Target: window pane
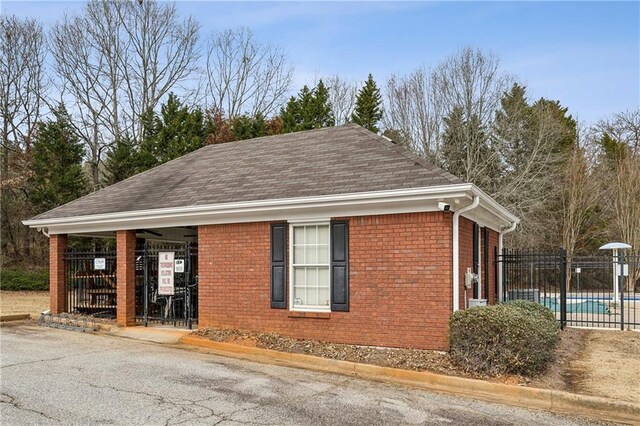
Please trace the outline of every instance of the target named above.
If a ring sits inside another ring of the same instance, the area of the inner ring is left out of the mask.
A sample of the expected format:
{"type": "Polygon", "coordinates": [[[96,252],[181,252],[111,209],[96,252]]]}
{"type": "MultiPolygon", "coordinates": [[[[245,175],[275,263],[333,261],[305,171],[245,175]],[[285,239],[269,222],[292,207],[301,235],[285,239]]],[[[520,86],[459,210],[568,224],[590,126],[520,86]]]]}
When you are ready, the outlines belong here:
{"type": "Polygon", "coordinates": [[[309,287],[316,287],[318,283],[317,280],[317,275],[318,273],[317,268],[307,268],[306,271],[306,285],[309,287]]]}
{"type": "Polygon", "coordinates": [[[310,246],[305,246],[305,254],[306,252],[305,263],[308,264],[316,264],[317,262],[316,247],[317,246],[314,245],[310,246]]]}
{"type": "Polygon", "coordinates": [[[304,254],[304,246],[297,246],[295,247],[294,248],[294,256],[293,263],[296,264],[303,264],[305,263],[304,254]]]}
{"type": "Polygon", "coordinates": [[[304,233],[305,227],[294,227],[294,241],[293,239],[294,244],[304,244],[304,233]]]}
{"type": "Polygon", "coordinates": [[[329,238],[329,226],[319,226],[318,229],[318,243],[321,244],[328,244],[329,238]]]}
{"type": "Polygon", "coordinates": [[[299,287],[304,287],[305,285],[305,268],[294,268],[294,286],[299,287]]]}
{"type": "Polygon", "coordinates": [[[319,299],[318,304],[322,306],[328,306],[330,305],[329,294],[329,289],[328,287],[326,288],[320,288],[318,289],[319,299]]]}
{"type": "Polygon", "coordinates": [[[308,226],[310,227],[306,227],[306,237],[305,244],[316,244],[317,238],[316,239],[317,227],[315,226],[308,226]]]}
{"type": "Polygon", "coordinates": [[[318,285],[321,286],[327,286],[327,288],[330,284],[329,279],[329,269],[327,268],[318,268],[318,285]]]}
{"type": "Polygon", "coordinates": [[[309,287],[305,290],[307,290],[307,299],[304,304],[308,306],[318,306],[317,288],[313,287],[309,287]]]}
{"type": "Polygon", "coordinates": [[[318,257],[317,262],[320,264],[329,264],[329,250],[328,245],[319,245],[318,248],[318,257]]]}
{"type": "Polygon", "coordinates": [[[294,288],[294,306],[304,305],[305,303],[305,288],[294,288]]]}

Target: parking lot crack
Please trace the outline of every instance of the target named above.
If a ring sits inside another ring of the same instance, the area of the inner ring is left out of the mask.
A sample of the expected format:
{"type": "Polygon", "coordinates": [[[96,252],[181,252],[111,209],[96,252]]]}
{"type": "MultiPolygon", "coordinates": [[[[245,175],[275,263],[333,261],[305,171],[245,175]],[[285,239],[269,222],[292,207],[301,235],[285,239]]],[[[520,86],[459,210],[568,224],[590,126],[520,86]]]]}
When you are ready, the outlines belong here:
{"type": "Polygon", "coordinates": [[[49,420],[54,421],[59,421],[59,420],[41,411],[30,408],[25,407],[18,402],[15,397],[12,396],[1,391],[0,396],[0,404],[5,404],[10,405],[14,407],[19,410],[25,411],[37,414],[49,420]]]}

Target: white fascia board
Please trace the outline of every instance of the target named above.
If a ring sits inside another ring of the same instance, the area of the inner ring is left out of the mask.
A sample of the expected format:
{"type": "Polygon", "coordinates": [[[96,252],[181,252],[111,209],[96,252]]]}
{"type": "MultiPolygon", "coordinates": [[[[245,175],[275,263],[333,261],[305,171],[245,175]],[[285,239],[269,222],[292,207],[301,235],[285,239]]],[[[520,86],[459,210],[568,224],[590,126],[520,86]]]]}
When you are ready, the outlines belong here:
{"type": "Polygon", "coordinates": [[[303,220],[315,218],[400,213],[436,210],[438,201],[466,197],[469,189],[468,185],[449,185],[445,186],[322,196],[229,203],[212,205],[180,207],[138,211],[132,211],[82,216],[24,221],[24,224],[33,228],[47,228],[49,232],[54,234],[95,232],[157,227],[156,228],[195,225],[281,220],[303,220]]]}
{"type": "Polygon", "coordinates": [[[132,211],[50,219],[28,220],[22,223],[33,228],[47,228],[50,234],[72,234],[146,228],[156,228],[197,225],[284,220],[311,220],[321,217],[339,217],[418,212],[425,211],[438,211],[437,201],[453,202],[454,200],[471,199],[474,193],[474,186],[470,184],[460,184],[432,187],[394,190],[283,199],[276,199],[197,206],[179,207],[138,211],[132,211]]]}

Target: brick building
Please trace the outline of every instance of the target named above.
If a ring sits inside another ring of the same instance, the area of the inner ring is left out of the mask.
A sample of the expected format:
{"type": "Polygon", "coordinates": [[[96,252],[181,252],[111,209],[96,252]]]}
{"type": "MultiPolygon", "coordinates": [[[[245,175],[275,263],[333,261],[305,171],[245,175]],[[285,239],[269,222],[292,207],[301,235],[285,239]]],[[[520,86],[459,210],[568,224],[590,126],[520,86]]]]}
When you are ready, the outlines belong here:
{"type": "MultiPolygon", "coordinates": [[[[190,313],[196,312],[199,326],[276,332],[295,337],[364,345],[434,349],[447,349],[447,324],[452,312],[479,303],[493,303],[501,297],[501,285],[495,265],[495,252],[500,249],[503,234],[515,228],[518,219],[470,182],[466,183],[389,140],[353,124],[208,146],[28,220],[24,223],[50,235],[51,312],[90,311],[96,293],[115,292],[112,309],[120,325],[134,325],[143,312],[147,325],[149,302],[158,303],[160,272],[152,273],[140,266],[143,245],[158,242],[197,246],[197,259],[190,270],[196,273],[181,281],[182,269],[177,265],[169,271],[198,297],[190,313]],[[66,251],[67,235],[113,238],[116,242],[110,291],[97,284],[84,284],[80,276],[108,276],[101,270],[73,271],[64,263],[71,257],[66,251]],[[93,295],[82,304],[76,301],[80,291],[93,295]]],[[[172,278],[174,288],[162,306],[167,316],[185,302],[172,278]]],[[[181,251],[171,251],[177,262],[181,251]]]]}

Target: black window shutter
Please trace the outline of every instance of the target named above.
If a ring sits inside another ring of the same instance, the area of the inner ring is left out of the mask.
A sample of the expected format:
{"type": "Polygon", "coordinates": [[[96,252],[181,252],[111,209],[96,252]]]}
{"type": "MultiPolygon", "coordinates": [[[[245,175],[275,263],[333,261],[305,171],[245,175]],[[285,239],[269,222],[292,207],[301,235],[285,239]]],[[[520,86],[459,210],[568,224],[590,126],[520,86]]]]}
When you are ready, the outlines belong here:
{"type": "Polygon", "coordinates": [[[332,221],[330,226],[331,260],[330,270],[331,288],[331,311],[349,311],[349,293],[348,248],[348,221],[332,221]]]}
{"type": "Polygon", "coordinates": [[[286,223],[278,223],[276,224],[271,224],[271,308],[277,308],[281,309],[287,307],[286,294],[286,223]]]}

